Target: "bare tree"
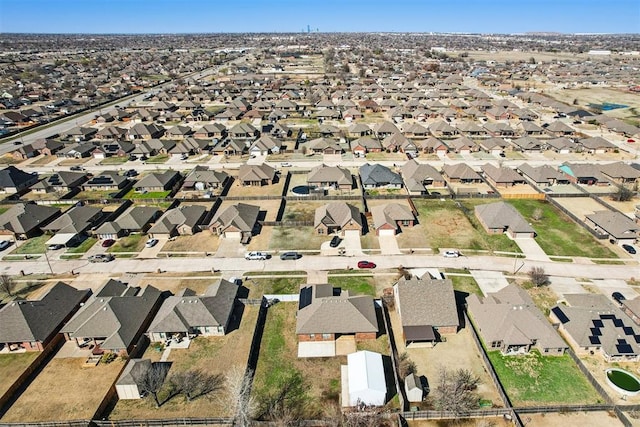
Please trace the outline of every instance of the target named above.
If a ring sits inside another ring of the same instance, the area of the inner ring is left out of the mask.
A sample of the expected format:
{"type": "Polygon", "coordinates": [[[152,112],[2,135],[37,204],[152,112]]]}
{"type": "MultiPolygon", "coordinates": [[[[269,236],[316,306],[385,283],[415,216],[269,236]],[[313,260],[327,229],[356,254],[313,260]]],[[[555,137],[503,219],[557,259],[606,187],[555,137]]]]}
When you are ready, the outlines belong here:
{"type": "Polygon", "coordinates": [[[249,426],[252,419],[256,414],[257,410],[257,402],[251,394],[251,385],[253,374],[251,370],[245,371],[238,366],[234,366],[227,374],[226,379],[227,391],[226,395],[227,399],[227,404],[234,416],[236,425],[243,427],[249,426]]]}
{"type": "Polygon", "coordinates": [[[175,373],[170,377],[169,382],[172,386],[175,392],[184,394],[188,402],[189,401],[200,396],[206,395],[216,390],[221,388],[224,378],[220,375],[214,375],[206,373],[198,369],[194,369],[175,373]]]}
{"type": "Polygon", "coordinates": [[[528,274],[532,282],[536,287],[540,287],[549,284],[549,275],[546,274],[543,267],[532,267],[528,274]]]}
{"type": "Polygon", "coordinates": [[[414,374],[417,370],[416,365],[409,357],[408,353],[404,352],[399,355],[398,365],[400,377],[404,379],[408,374],[414,374]]]}
{"type": "Polygon", "coordinates": [[[160,362],[161,363],[152,363],[150,368],[138,373],[134,378],[140,390],[152,395],[156,403],[156,407],[160,407],[161,404],[158,398],[158,393],[162,387],[170,366],[169,364],[160,362]]]}
{"type": "Polygon", "coordinates": [[[477,387],[480,382],[479,378],[472,374],[469,370],[461,369],[455,371],[451,371],[441,366],[440,368],[437,386],[433,392],[434,406],[439,410],[451,411],[458,417],[470,410],[478,408],[478,396],[476,392],[477,387]]]}
{"type": "Polygon", "coordinates": [[[2,274],[1,276],[0,274],[0,290],[5,293],[9,296],[12,296],[16,286],[16,283],[14,279],[10,276],[6,274],[2,274]]]}
{"type": "Polygon", "coordinates": [[[543,210],[539,208],[536,208],[533,212],[531,217],[532,217],[533,220],[538,221],[542,219],[543,217],[543,210]]]}
{"type": "Polygon", "coordinates": [[[634,192],[630,189],[624,186],[620,186],[617,192],[611,196],[613,200],[618,201],[628,201],[632,199],[634,195],[634,192]]]}

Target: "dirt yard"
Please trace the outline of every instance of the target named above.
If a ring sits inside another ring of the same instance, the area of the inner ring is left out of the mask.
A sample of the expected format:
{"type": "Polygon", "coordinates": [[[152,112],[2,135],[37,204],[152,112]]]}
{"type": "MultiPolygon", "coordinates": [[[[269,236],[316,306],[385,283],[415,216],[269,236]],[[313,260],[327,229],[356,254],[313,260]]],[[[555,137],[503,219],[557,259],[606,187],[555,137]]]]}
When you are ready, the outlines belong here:
{"type": "Polygon", "coordinates": [[[586,216],[594,213],[598,211],[603,211],[608,209],[594,200],[588,197],[581,197],[579,198],[557,198],[556,201],[558,201],[560,205],[564,207],[574,214],[583,221],[586,216]]]}
{"type": "MultiPolygon", "coordinates": [[[[192,341],[189,349],[176,349],[171,351],[168,360],[172,364],[169,374],[190,369],[199,369],[207,373],[224,375],[233,367],[245,368],[254,331],[259,307],[255,306],[245,306],[240,317],[240,324],[225,336],[221,337],[199,337],[192,341]]],[[[147,398],[139,400],[122,400],[118,402],[108,418],[113,419],[154,419],[188,417],[218,417],[229,416],[228,407],[224,399],[225,392],[223,387],[207,396],[197,398],[188,403],[182,395],[172,397],[158,409],[151,398],[147,398]]],[[[143,357],[156,361],[160,359],[161,352],[150,346],[143,357]]],[[[160,393],[160,398],[166,398],[166,394],[160,393]]]]}
{"type": "Polygon", "coordinates": [[[175,240],[167,241],[162,248],[160,252],[202,252],[213,253],[218,249],[219,243],[219,237],[214,235],[209,230],[205,230],[192,235],[177,236],[175,240]]]}
{"type": "Polygon", "coordinates": [[[229,189],[228,196],[235,197],[250,197],[267,195],[272,196],[281,196],[283,191],[285,179],[282,176],[277,183],[271,185],[255,186],[242,186],[236,176],[236,178],[234,182],[229,189]]]}
{"type": "Polygon", "coordinates": [[[540,414],[524,414],[520,417],[526,426],[539,427],[563,427],[570,426],[593,427],[602,427],[600,426],[614,427],[623,426],[622,422],[612,413],[604,412],[581,412],[577,413],[563,413],[540,414]]]}
{"type": "Polygon", "coordinates": [[[242,203],[257,206],[259,206],[261,212],[264,211],[266,212],[264,219],[266,221],[275,221],[278,211],[280,207],[281,200],[277,199],[278,200],[244,200],[240,201],[234,200],[228,200],[223,202],[218,209],[217,212],[222,212],[230,206],[235,205],[241,202],[242,203]]]}
{"type": "Polygon", "coordinates": [[[538,193],[533,187],[528,184],[521,184],[507,187],[497,187],[498,192],[502,195],[527,194],[536,194],[538,193]]]}
{"type": "Polygon", "coordinates": [[[634,212],[636,206],[640,205],[640,197],[634,197],[631,201],[621,202],[612,200],[611,197],[606,196],[602,198],[603,201],[609,204],[623,213],[627,215],[632,215],[634,212]]]}
{"type": "Polygon", "coordinates": [[[27,369],[40,353],[38,352],[24,352],[26,353],[4,354],[0,354],[0,378],[4,379],[0,383],[0,396],[4,394],[23,372],[27,369]]]}
{"type": "Polygon", "coordinates": [[[99,405],[123,367],[124,361],[119,358],[108,364],[101,363],[94,367],[82,368],[86,358],[53,358],[1,419],[2,422],[11,422],[89,419],[93,416],[99,405]]]}
{"type": "Polygon", "coordinates": [[[148,284],[164,291],[170,291],[174,294],[187,287],[195,291],[199,295],[203,294],[210,285],[219,280],[220,276],[216,275],[198,278],[196,277],[187,277],[187,275],[166,277],[162,276],[146,276],[141,279],[141,283],[148,284]]]}
{"type": "Polygon", "coordinates": [[[406,348],[402,336],[402,328],[401,321],[395,310],[389,312],[399,355],[406,351],[410,359],[417,365],[417,374],[426,376],[429,384],[433,385],[437,380],[440,366],[445,365],[449,369],[469,369],[482,380],[478,392],[482,399],[487,399],[492,401],[494,405],[503,406],[497,390],[486,369],[468,327],[464,328],[454,335],[447,335],[447,342],[439,343],[434,348],[406,348]]]}

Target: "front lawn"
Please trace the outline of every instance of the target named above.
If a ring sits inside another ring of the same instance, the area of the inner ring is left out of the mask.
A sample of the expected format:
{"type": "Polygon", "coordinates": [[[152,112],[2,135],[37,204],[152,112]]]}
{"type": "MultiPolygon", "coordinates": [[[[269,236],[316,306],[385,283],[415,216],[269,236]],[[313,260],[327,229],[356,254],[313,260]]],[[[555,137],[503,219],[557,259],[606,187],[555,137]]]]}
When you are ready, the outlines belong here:
{"type": "Polygon", "coordinates": [[[537,233],[536,241],[548,256],[579,256],[593,258],[618,258],[615,254],[596,240],[591,234],[566,215],[547,202],[534,200],[515,199],[509,201],[525,218],[530,223],[537,233]]]}
{"type": "Polygon", "coordinates": [[[44,234],[46,235],[43,235],[31,238],[25,241],[19,241],[18,247],[11,254],[43,254],[46,250],[46,243],[52,236],[44,234]]]}
{"type": "Polygon", "coordinates": [[[514,405],[532,406],[554,404],[592,404],[600,402],[599,395],[582,374],[569,355],[557,356],[543,356],[535,349],[527,355],[511,356],[504,356],[498,351],[488,352],[489,358],[510,399],[514,405]]]}
{"type": "Polygon", "coordinates": [[[129,160],[128,157],[124,156],[118,157],[120,156],[111,156],[113,157],[108,157],[103,159],[98,163],[101,165],[119,165],[125,163],[129,160]]]}
{"type": "Polygon", "coordinates": [[[159,154],[159,155],[148,158],[145,162],[149,164],[159,164],[167,162],[169,158],[169,156],[164,154],[159,154]]]}
{"type": "Polygon", "coordinates": [[[136,192],[135,189],[132,189],[122,198],[127,199],[163,199],[167,197],[172,191],[164,191],[146,192],[142,193],[140,192],[136,192]]]}
{"type": "Polygon", "coordinates": [[[131,235],[123,237],[117,240],[115,244],[106,251],[112,253],[131,252],[140,252],[144,247],[146,240],[147,235],[137,234],[131,234],[131,235]]]}
{"type": "Polygon", "coordinates": [[[98,239],[93,237],[88,237],[76,247],[70,247],[67,251],[67,253],[76,254],[82,254],[87,252],[93,245],[97,243],[98,239]]]}
{"type": "Polygon", "coordinates": [[[368,275],[364,276],[355,276],[333,275],[328,275],[328,283],[343,290],[349,291],[350,295],[367,295],[376,296],[376,285],[373,276],[368,275]]]}
{"type": "Polygon", "coordinates": [[[447,269],[445,272],[446,277],[452,281],[453,286],[454,290],[468,295],[475,294],[479,296],[484,296],[476,281],[469,273],[467,270],[447,269]],[[452,273],[465,274],[463,275],[452,275],[446,273],[452,273]]]}
{"type": "Polygon", "coordinates": [[[248,274],[244,275],[249,278],[245,282],[248,288],[257,290],[259,294],[299,294],[300,285],[306,283],[307,279],[306,272],[299,272],[301,275],[278,277],[261,277],[253,278],[248,274]]]}

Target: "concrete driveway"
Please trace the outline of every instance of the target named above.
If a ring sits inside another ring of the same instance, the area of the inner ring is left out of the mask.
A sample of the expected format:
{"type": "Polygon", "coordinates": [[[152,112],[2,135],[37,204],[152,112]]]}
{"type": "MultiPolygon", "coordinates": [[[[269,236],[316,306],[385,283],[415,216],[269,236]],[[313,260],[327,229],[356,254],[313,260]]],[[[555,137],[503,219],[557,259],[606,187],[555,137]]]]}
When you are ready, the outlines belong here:
{"type": "Polygon", "coordinates": [[[477,270],[474,271],[470,271],[471,275],[475,279],[484,295],[487,296],[487,294],[497,292],[510,284],[504,276],[502,272],[495,271],[477,270]]]}
{"type": "Polygon", "coordinates": [[[217,251],[216,252],[215,257],[225,258],[229,258],[244,257],[246,249],[241,243],[239,238],[227,238],[220,235],[220,243],[217,251]]]}
{"type": "Polygon", "coordinates": [[[381,253],[382,254],[391,254],[389,255],[401,254],[398,245],[397,240],[395,235],[380,235],[378,237],[381,253]]]}
{"type": "Polygon", "coordinates": [[[550,287],[558,297],[562,297],[566,294],[571,294],[588,293],[588,291],[583,288],[581,284],[577,282],[574,278],[568,277],[563,277],[553,276],[549,278],[550,282],[549,288],[550,287]]]}
{"type": "Polygon", "coordinates": [[[345,230],[344,238],[341,244],[345,249],[345,256],[351,256],[362,255],[362,250],[360,236],[360,232],[355,230],[345,230]]]}
{"type": "Polygon", "coordinates": [[[140,252],[136,258],[145,259],[153,258],[157,258],[159,253],[162,249],[163,246],[167,243],[168,239],[162,237],[155,246],[149,248],[145,246],[140,252]]]}
{"type": "Polygon", "coordinates": [[[527,259],[531,260],[540,261],[550,261],[549,257],[545,253],[535,240],[534,238],[518,238],[513,240],[518,246],[525,255],[527,259]]]}
{"type": "Polygon", "coordinates": [[[602,293],[610,299],[615,302],[611,296],[613,292],[618,292],[622,294],[627,300],[634,299],[639,296],[637,292],[626,283],[626,281],[617,279],[600,279],[598,280],[592,280],[593,284],[598,287],[601,293],[602,293]]]}

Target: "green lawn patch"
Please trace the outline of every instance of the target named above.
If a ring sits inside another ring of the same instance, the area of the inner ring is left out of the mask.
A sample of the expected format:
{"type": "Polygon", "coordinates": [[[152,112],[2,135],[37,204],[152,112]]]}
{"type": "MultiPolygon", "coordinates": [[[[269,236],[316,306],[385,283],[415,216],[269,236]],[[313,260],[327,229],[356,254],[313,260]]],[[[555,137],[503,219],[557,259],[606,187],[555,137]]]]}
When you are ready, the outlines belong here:
{"type": "Polygon", "coordinates": [[[258,278],[249,278],[245,281],[249,283],[249,288],[254,288],[262,291],[262,294],[298,294],[299,290],[301,284],[306,283],[306,274],[301,277],[272,277],[266,278],[262,277],[258,278]]]}
{"type": "Polygon", "coordinates": [[[3,395],[8,389],[27,368],[39,354],[38,352],[25,352],[27,353],[5,354],[0,354],[0,376],[3,380],[0,383],[0,395],[3,395]]]}
{"type": "Polygon", "coordinates": [[[343,290],[349,291],[350,295],[368,295],[375,296],[376,292],[376,285],[373,276],[342,276],[328,275],[328,282],[335,287],[339,287],[343,290]]]}
{"type": "Polygon", "coordinates": [[[161,164],[167,162],[169,158],[169,156],[165,154],[159,154],[161,155],[153,156],[146,160],[146,163],[151,164],[161,164]]]}
{"type": "Polygon", "coordinates": [[[124,197],[126,199],[164,199],[169,195],[171,191],[167,191],[147,192],[144,193],[136,192],[135,189],[131,189],[124,197]]]}
{"type": "Polygon", "coordinates": [[[112,156],[113,157],[108,157],[104,159],[99,162],[100,165],[119,165],[127,162],[128,161],[128,157],[124,157],[112,156]]]}
{"type": "Polygon", "coordinates": [[[43,235],[31,238],[25,241],[18,241],[20,242],[18,246],[12,253],[15,254],[43,254],[46,250],[46,243],[52,236],[44,234],[46,235],[43,235]]]}
{"type": "Polygon", "coordinates": [[[67,250],[67,253],[75,254],[79,254],[86,253],[93,245],[97,243],[98,239],[93,237],[88,237],[76,247],[72,247],[67,250]]]}
{"type": "Polygon", "coordinates": [[[600,402],[598,394],[579,370],[569,355],[557,356],[543,356],[535,349],[527,355],[511,356],[504,356],[498,351],[488,352],[489,358],[508,395],[514,405],[579,404],[591,404],[600,402]]]}
{"type": "Polygon", "coordinates": [[[115,244],[106,251],[112,253],[129,252],[137,252],[141,251],[144,247],[146,240],[146,236],[141,234],[131,234],[131,235],[123,237],[117,240],[115,244]]]}
{"type": "Polygon", "coordinates": [[[468,295],[475,294],[479,296],[483,296],[482,292],[474,278],[471,276],[466,276],[446,275],[446,277],[452,281],[454,290],[457,291],[468,294],[468,295]]]}
{"type": "Polygon", "coordinates": [[[566,215],[547,202],[535,200],[514,199],[509,201],[526,219],[536,231],[537,235],[536,240],[545,253],[551,256],[579,256],[593,258],[618,258],[615,254],[596,240],[592,235],[566,215]]]}

